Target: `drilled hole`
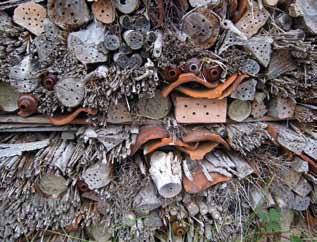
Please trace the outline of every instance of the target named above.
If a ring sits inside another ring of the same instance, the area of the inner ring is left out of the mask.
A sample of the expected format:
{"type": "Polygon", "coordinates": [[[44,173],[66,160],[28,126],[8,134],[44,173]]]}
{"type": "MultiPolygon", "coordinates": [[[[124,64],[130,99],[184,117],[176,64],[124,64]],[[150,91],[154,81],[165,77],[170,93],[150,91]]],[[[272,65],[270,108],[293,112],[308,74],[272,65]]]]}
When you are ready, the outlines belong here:
{"type": "Polygon", "coordinates": [[[170,73],[168,74],[172,77],[175,77],[176,76],[176,72],[174,70],[172,70],[168,72],[170,73]]]}

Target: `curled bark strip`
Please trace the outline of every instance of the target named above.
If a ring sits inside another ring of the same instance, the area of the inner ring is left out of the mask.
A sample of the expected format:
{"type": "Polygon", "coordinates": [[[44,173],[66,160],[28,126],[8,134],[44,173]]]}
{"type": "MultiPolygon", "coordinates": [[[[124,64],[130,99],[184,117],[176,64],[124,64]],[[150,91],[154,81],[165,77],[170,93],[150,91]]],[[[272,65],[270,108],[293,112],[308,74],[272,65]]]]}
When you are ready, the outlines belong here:
{"type": "Polygon", "coordinates": [[[207,189],[208,188],[213,186],[219,183],[229,181],[231,178],[220,175],[217,173],[209,173],[213,180],[209,182],[203,172],[201,167],[197,167],[192,174],[192,181],[191,181],[185,176],[184,175],[183,182],[184,190],[188,193],[198,193],[207,189]]]}
{"type": "Polygon", "coordinates": [[[238,87],[243,80],[249,76],[245,74],[241,74],[243,75],[239,75],[233,84],[228,88],[224,91],[224,93],[217,99],[222,99],[227,97],[231,95],[234,91],[235,92],[238,87]]]}
{"type": "Polygon", "coordinates": [[[167,87],[162,91],[162,95],[165,97],[167,97],[173,90],[181,85],[186,83],[193,82],[198,83],[208,88],[213,88],[214,86],[214,85],[196,76],[195,74],[191,73],[186,73],[179,75],[179,78],[174,82],[167,87]]]}
{"type": "Polygon", "coordinates": [[[195,98],[200,98],[215,99],[221,97],[225,89],[226,89],[235,81],[238,76],[238,74],[234,74],[228,78],[225,83],[219,85],[215,88],[210,90],[205,90],[201,91],[193,90],[189,88],[182,87],[178,87],[177,90],[186,95],[195,98]]]}
{"type": "Polygon", "coordinates": [[[154,126],[156,127],[149,127],[142,130],[138,135],[134,144],[131,149],[131,155],[133,155],[139,150],[141,146],[151,140],[165,138],[169,136],[168,131],[165,129],[159,126],[154,126]]]}
{"type": "Polygon", "coordinates": [[[313,173],[317,174],[317,163],[312,159],[308,156],[302,153],[303,154],[298,155],[299,157],[308,162],[310,166],[313,173]]]}
{"type": "Polygon", "coordinates": [[[195,150],[197,147],[197,145],[192,146],[183,142],[184,141],[179,140],[173,141],[173,139],[169,137],[168,138],[164,138],[159,141],[153,143],[148,145],[144,150],[144,154],[146,155],[151,153],[162,147],[167,146],[171,146],[169,145],[180,147],[182,148],[186,148],[186,150],[195,150]]]}
{"type": "Polygon", "coordinates": [[[201,144],[200,144],[197,149],[193,150],[187,149],[189,148],[181,147],[176,147],[189,155],[191,160],[200,160],[204,159],[205,155],[210,152],[214,150],[219,144],[220,143],[209,142],[205,142],[201,144]]]}
{"type": "Polygon", "coordinates": [[[164,4],[163,0],[157,0],[158,9],[159,13],[159,17],[158,22],[156,26],[157,27],[162,27],[164,23],[164,19],[165,13],[164,8],[164,4]]]}
{"type": "Polygon", "coordinates": [[[234,15],[233,20],[235,22],[239,21],[242,17],[248,8],[248,0],[240,0],[239,3],[237,10],[234,15]]]}
{"type": "Polygon", "coordinates": [[[194,131],[187,135],[182,138],[182,139],[185,143],[189,143],[206,141],[210,141],[214,142],[219,143],[225,146],[225,148],[229,150],[230,148],[229,144],[223,139],[220,135],[209,132],[211,131],[205,130],[194,130],[194,131]]]}
{"type": "Polygon", "coordinates": [[[267,130],[269,134],[275,143],[277,142],[278,133],[278,129],[273,126],[269,124],[267,127],[267,130]]]}
{"type": "Polygon", "coordinates": [[[54,125],[59,126],[68,124],[74,120],[79,114],[83,112],[87,113],[91,115],[96,115],[97,113],[97,111],[95,110],[84,108],[78,108],[77,110],[72,113],[68,115],[64,115],[59,117],[54,117],[48,116],[49,121],[54,125]]]}
{"type": "Polygon", "coordinates": [[[238,6],[238,0],[231,0],[230,6],[228,12],[229,10],[229,17],[232,18],[233,18],[238,6]]]}

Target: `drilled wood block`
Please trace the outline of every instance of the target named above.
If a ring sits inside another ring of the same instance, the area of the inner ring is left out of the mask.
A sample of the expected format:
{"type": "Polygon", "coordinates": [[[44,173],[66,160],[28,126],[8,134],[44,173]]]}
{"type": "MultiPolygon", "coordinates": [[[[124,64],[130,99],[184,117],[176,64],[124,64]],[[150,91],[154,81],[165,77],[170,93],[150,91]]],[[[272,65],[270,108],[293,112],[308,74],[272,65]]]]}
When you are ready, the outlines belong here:
{"type": "Polygon", "coordinates": [[[178,123],[225,123],[226,121],[227,103],[227,99],[219,100],[198,99],[194,98],[180,97],[176,97],[175,108],[175,116],[178,123]]]}

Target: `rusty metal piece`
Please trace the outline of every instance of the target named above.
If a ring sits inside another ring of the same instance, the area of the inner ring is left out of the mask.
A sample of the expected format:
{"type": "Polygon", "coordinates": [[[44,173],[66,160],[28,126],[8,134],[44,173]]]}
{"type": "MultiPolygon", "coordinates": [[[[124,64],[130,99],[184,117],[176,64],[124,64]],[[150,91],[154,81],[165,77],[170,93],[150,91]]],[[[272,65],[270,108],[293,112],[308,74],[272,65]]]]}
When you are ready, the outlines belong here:
{"type": "Polygon", "coordinates": [[[185,143],[201,142],[206,141],[210,141],[222,144],[226,149],[230,150],[230,146],[229,145],[220,135],[213,133],[206,129],[196,129],[198,130],[194,130],[190,133],[184,136],[182,139],[185,143]]]}
{"type": "Polygon", "coordinates": [[[226,123],[227,103],[227,99],[217,100],[199,99],[195,98],[181,97],[176,97],[175,104],[175,117],[178,123],[226,123]]]}
{"type": "Polygon", "coordinates": [[[180,77],[178,76],[182,73],[180,69],[181,68],[179,68],[175,65],[171,66],[169,66],[165,68],[163,72],[164,78],[168,81],[175,81],[180,77]]]}
{"type": "MultiPolygon", "coordinates": [[[[202,73],[204,77],[208,81],[215,81],[219,80],[221,76],[222,70],[220,66],[212,67],[208,64],[204,64],[202,69],[202,73]]],[[[218,83],[217,84],[218,86],[218,83]]]]}
{"type": "Polygon", "coordinates": [[[24,94],[20,96],[18,100],[18,106],[20,111],[17,114],[23,117],[27,117],[37,112],[38,104],[38,100],[31,94],[24,94]]]}
{"type": "Polygon", "coordinates": [[[48,116],[49,121],[53,124],[57,126],[65,125],[68,124],[74,120],[79,114],[83,112],[87,113],[91,115],[96,115],[98,111],[86,108],[78,108],[77,110],[72,113],[68,115],[63,115],[58,117],[54,117],[48,116]]]}
{"type": "Polygon", "coordinates": [[[210,142],[205,142],[201,144],[195,149],[193,150],[187,149],[189,148],[177,146],[177,148],[186,153],[189,155],[191,160],[200,160],[204,159],[205,155],[214,150],[219,144],[220,143],[210,142]]]}
{"type": "Polygon", "coordinates": [[[208,181],[201,167],[197,167],[192,173],[192,181],[190,180],[185,176],[184,175],[183,181],[183,185],[184,189],[187,193],[191,193],[193,194],[201,192],[207,189],[208,188],[220,183],[228,181],[232,178],[226,177],[213,172],[212,172],[208,174],[212,177],[212,181],[208,181]]]}
{"type": "Polygon", "coordinates": [[[131,148],[131,155],[133,155],[139,150],[141,146],[151,140],[165,138],[169,136],[168,131],[160,126],[153,126],[151,127],[147,127],[141,130],[137,137],[135,142],[131,148]]]}
{"type": "Polygon", "coordinates": [[[200,78],[194,74],[192,73],[185,73],[180,75],[179,75],[178,79],[167,87],[162,91],[162,95],[166,97],[176,88],[183,84],[191,82],[194,82],[202,85],[208,88],[213,88],[213,85],[210,83],[200,78]]]}
{"type": "Polygon", "coordinates": [[[201,90],[203,91],[193,90],[188,88],[182,87],[178,87],[177,90],[186,95],[192,97],[196,98],[200,98],[215,99],[221,97],[224,91],[235,81],[238,76],[238,74],[234,74],[228,78],[225,82],[225,83],[219,85],[215,88],[210,90],[201,90]]]}
{"type": "Polygon", "coordinates": [[[184,72],[188,73],[192,73],[196,75],[199,75],[200,74],[201,66],[201,61],[197,58],[193,58],[191,59],[190,59],[185,63],[184,68],[184,72]]]}
{"type": "Polygon", "coordinates": [[[57,76],[52,74],[48,74],[44,79],[42,82],[42,84],[46,89],[52,91],[50,90],[54,90],[55,84],[56,84],[58,80],[57,76]]]}
{"type": "Polygon", "coordinates": [[[82,193],[89,192],[90,190],[88,186],[85,182],[80,180],[80,181],[77,182],[77,186],[78,190],[82,193]]]}
{"type": "Polygon", "coordinates": [[[146,155],[152,153],[158,149],[162,147],[169,146],[174,146],[182,148],[186,148],[186,152],[187,150],[190,151],[195,150],[197,147],[197,145],[190,146],[192,145],[187,144],[180,140],[173,140],[172,138],[168,137],[166,138],[162,138],[162,139],[151,143],[147,145],[144,149],[144,154],[146,155]]]}

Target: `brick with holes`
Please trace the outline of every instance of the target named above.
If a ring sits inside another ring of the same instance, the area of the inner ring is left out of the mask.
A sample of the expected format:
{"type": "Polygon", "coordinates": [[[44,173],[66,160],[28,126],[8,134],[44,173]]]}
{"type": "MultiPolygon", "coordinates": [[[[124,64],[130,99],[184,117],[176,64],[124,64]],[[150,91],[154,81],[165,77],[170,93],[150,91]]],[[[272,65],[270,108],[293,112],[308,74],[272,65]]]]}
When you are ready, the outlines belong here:
{"type": "Polygon", "coordinates": [[[225,123],[226,121],[227,103],[227,99],[219,100],[198,99],[194,98],[180,97],[176,97],[175,106],[175,116],[178,123],[225,123]]]}

